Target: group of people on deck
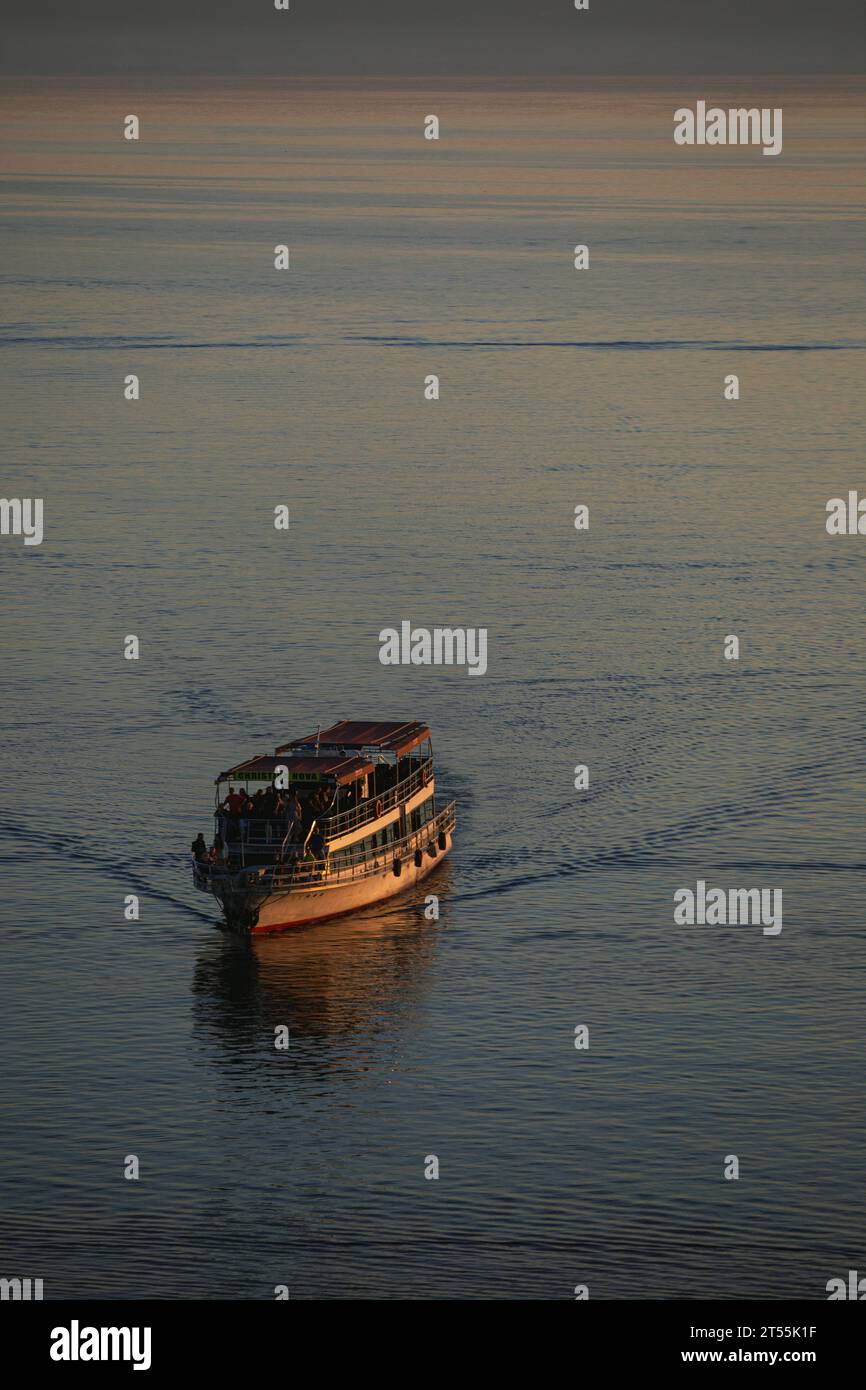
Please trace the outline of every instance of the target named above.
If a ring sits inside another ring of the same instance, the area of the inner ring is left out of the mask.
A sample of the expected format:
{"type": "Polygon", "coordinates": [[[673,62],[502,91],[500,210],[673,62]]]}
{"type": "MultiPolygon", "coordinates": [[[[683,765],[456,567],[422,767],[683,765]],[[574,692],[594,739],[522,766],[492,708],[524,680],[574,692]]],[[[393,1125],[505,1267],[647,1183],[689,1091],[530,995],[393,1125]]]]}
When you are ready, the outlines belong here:
{"type": "Polygon", "coordinates": [[[228,793],[219,807],[219,827],[212,846],[208,848],[203,835],[199,834],[191,847],[195,862],[205,865],[224,864],[228,858],[230,844],[248,840],[252,827],[267,842],[298,846],[310,839],[311,847],[324,849],[324,837],[319,833],[309,836],[313,824],[331,807],[332,795],[325,786],[319,785],[302,801],[295,786],[284,791],[271,784],[251,796],[247,791],[230,786],[228,793]]]}

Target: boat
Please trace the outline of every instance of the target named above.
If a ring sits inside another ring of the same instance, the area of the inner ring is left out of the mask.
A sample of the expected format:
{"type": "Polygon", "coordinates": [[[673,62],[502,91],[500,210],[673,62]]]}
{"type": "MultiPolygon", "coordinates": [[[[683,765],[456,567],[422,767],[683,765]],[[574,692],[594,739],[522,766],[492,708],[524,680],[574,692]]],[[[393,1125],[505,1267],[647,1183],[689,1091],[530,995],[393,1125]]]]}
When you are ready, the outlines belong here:
{"type": "Polygon", "coordinates": [[[194,846],[193,880],[196,887],[217,899],[229,927],[248,934],[275,932],[356,911],[408,890],[432,873],[450,852],[456,820],[456,802],[441,805],[437,797],[430,730],[423,722],[341,721],[326,730],[278,746],[272,754],[257,755],[220,773],[215,780],[216,849],[206,854],[194,846]]]}

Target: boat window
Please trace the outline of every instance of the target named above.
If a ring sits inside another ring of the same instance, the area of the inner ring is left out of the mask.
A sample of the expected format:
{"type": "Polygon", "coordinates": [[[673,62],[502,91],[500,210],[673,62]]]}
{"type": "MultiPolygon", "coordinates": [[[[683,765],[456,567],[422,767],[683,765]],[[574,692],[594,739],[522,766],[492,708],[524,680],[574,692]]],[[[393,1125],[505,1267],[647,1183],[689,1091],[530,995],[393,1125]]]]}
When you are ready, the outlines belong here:
{"type": "Polygon", "coordinates": [[[433,794],[412,811],[410,817],[410,828],[414,831],[421,829],[433,816],[433,794]]]}

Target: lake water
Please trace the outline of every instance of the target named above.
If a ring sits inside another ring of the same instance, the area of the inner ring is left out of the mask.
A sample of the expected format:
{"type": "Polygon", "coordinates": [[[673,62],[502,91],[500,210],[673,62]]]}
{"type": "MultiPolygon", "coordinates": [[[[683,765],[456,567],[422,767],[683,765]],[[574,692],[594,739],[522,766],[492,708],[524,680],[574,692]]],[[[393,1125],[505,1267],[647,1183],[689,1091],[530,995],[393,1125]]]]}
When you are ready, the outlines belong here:
{"type": "Polygon", "coordinates": [[[579,1282],[595,1297],[825,1297],[826,1280],[863,1266],[864,539],[826,534],[825,502],[863,484],[862,122],[857,90],[842,81],[697,90],[722,104],[783,106],[785,150],[675,148],[671,113],[693,94],[651,82],[421,87],[9,84],[4,99],[4,494],[45,498],[45,543],[2,538],[4,869],[0,1031],[5,1138],[0,1176],[0,1273],[44,1278],[46,1296],[269,1298],[280,1283],[296,1298],[569,1298],[579,1282]],[[214,775],[234,762],[342,717],[428,720],[443,788],[460,803],[454,855],[424,888],[441,896],[441,920],[425,921],[422,892],[356,916],[249,944],[219,930],[215,906],[191,887],[188,843],[210,825],[214,775]],[[488,673],[381,666],[378,631],[402,622],[487,628],[488,673]],[[784,928],[674,926],[672,893],[695,882],[784,890],[784,928]],[[138,145],[120,138],[128,111],[142,118],[138,145]],[[429,112],[443,123],[438,144],[420,135],[429,112]],[[140,375],[141,401],[124,401],[123,378],[140,375]],[[291,270],[273,270],[275,244],[290,246],[291,270]],[[739,374],[741,399],[723,400],[725,374],[739,374]],[[288,536],[272,526],[278,503],[292,511],[288,536]],[[590,246],[590,270],[573,270],[575,244],[590,246]],[[441,400],[423,399],[427,374],[440,375],[441,400]],[[740,661],[723,660],[726,635],[740,636],[740,661]],[[140,895],[140,921],[123,920],[128,893],[140,895]],[[574,791],[575,764],[589,765],[589,791],[574,791]],[[291,1028],[289,1053],[274,1052],[277,1025],[291,1028]],[[121,656],[129,633],[142,642],[137,664],[121,656]],[[590,530],[574,530],[577,504],[590,506],[590,530]],[[128,1154],[140,1159],[140,1181],[122,1176],[128,1154]]]}

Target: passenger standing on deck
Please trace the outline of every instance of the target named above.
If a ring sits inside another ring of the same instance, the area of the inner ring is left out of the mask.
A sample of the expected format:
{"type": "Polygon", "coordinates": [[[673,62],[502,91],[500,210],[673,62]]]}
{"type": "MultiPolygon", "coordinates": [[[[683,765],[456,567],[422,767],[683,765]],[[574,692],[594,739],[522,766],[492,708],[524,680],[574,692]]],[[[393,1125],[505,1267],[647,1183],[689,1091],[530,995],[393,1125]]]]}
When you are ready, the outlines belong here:
{"type": "Polygon", "coordinates": [[[282,823],[285,810],[285,802],[279,789],[275,788],[271,810],[272,822],[272,832],[277,839],[282,840],[284,833],[284,828],[282,823]]]}
{"type": "Polygon", "coordinates": [[[222,805],[228,815],[228,824],[226,828],[226,840],[236,841],[240,834],[240,812],[244,802],[245,794],[235,790],[234,786],[230,786],[229,791],[222,805]]]}
{"type": "Polygon", "coordinates": [[[309,840],[309,849],[313,858],[319,861],[324,861],[326,858],[326,845],[325,838],[318,829],[314,831],[309,840]]]}
{"type": "Polygon", "coordinates": [[[302,819],[302,807],[296,791],[293,787],[289,793],[286,807],[289,823],[289,832],[292,839],[297,839],[301,835],[302,819]]]}
{"type": "Polygon", "coordinates": [[[270,842],[271,834],[271,818],[276,794],[273,786],[268,786],[264,791],[259,808],[259,813],[263,818],[263,822],[262,831],[267,842],[270,842]]]}
{"type": "Polygon", "coordinates": [[[246,790],[243,794],[242,804],[240,810],[239,825],[242,839],[246,838],[248,826],[254,809],[253,802],[246,790]]]}

